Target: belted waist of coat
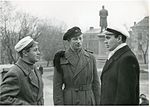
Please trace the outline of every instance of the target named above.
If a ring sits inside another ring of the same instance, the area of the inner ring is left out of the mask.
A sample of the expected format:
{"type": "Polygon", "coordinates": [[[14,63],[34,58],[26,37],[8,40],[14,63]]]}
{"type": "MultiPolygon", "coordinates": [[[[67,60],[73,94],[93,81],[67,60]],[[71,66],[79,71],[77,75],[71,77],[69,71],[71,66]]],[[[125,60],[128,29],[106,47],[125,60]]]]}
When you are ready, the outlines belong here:
{"type": "Polygon", "coordinates": [[[40,99],[40,100],[32,103],[32,105],[44,105],[44,99],[40,99]]]}
{"type": "Polygon", "coordinates": [[[85,91],[92,90],[92,85],[91,84],[87,84],[87,85],[73,86],[65,85],[65,89],[70,90],[81,91],[85,91]]]}
{"type": "Polygon", "coordinates": [[[41,101],[39,102],[33,102],[32,105],[44,105],[41,101]]]}

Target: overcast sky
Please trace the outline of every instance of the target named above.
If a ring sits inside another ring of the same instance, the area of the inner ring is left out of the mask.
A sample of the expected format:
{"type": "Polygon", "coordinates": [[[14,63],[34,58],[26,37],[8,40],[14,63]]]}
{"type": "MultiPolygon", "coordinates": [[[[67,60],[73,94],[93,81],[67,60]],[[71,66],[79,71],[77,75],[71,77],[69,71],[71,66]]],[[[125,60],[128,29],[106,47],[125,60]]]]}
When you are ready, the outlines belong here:
{"type": "Polygon", "coordinates": [[[84,31],[88,29],[90,27],[98,28],[99,26],[99,19],[100,21],[99,15],[99,11],[102,7],[103,4],[108,11],[108,25],[110,25],[116,23],[126,24],[129,29],[134,24],[132,23],[137,22],[141,20],[146,16],[148,16],[149,10],[149,6],[148,0],[21,0],[15,1],[17,0],[10,0],[16,5],[18,6],[16,7],[22,11],[25,11],[35,16],[41,17],[42,18],[46,18],[55,19],[58,21],[66,23],[68,29],[69,28],[75,26],[79,26],[84,31]]]}

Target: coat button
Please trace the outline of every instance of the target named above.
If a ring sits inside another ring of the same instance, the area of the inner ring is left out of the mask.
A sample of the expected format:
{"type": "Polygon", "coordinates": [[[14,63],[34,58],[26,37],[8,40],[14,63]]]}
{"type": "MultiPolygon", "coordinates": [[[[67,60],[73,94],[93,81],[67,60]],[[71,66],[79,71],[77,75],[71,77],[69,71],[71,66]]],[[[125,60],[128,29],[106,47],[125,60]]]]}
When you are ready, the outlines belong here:
{"type": "Polygon", "coordinates": [[[75,92],[78,92],[79,90],[80,89],[75,89],[75,92]]]}

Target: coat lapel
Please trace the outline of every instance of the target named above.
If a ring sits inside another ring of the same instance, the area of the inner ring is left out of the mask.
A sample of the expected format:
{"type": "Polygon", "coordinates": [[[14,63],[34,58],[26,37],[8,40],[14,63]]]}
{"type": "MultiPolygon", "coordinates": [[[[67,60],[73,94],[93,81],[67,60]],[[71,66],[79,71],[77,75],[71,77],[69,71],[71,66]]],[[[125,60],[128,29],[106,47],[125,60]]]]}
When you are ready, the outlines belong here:
{"type": "Polygon", "coordinates": [[[130,50],[130,49],[127,45],[123,47],[117,51],[115,53],[109,60],[107,60],[105,64],[103,69],[102,74],[106,72],[107,70],[108,69],[109,69],[114,61],[118,59],[121,55],[130,50]]]}
{"type": "Polygon", "coordinates": [[[114,60],[113,58],[109,58],[111,59],[107,60],[104,66],[103,71],[104,72],[107,70],[114,60]]]}
{"type": "Polygon", "coordinates": [[[23,72],[25,75],[26,76],[28,77],[29,81],[31,84],[32,85],[37,88],[39,88],[38,83],[39,82],[35,79],[38,78],[34,76],[36,76],[35,73],[34,74],[32,70],[34,70],[34,66],[33,68],[26,63],[26,62],[21,59],[20,58],[16,64],[23,72]]]}
{"type": "Polygon", "coordinates": [[[39,81],[38,83],[38,78],[34,70],[30,70],[32,71],[30,72],[28,78],[29,76],[31,84],[38,88],[39,88],[39,83],[38,85],[39,81]]]}
{"type": "Polygon", "coordinates": [[[72,73],[71,72],[72,76],[73,76],[75,72],[76,67],[77,65],[76,64],[78,63],[76,63],[78,60],[75,56],[74,52],[70,49],[72,48],[69,48],[65,53],[65,57],[66,61],[60,61],[63,63],[69,63],[70,65],[69,66],[72,73]]]}
{"type": "Polygon", "coordinates": [[[76,67],[76,64],[77,60],[75,56],[73,55],[75,55],[73,51],[69,48],[65,53],[65,56],[68,61],[69,63],[70,61],[70,64],[74,67],[76,67]]]}
{"type": "Polygon", "coordinates": [[[82,70],[88,63],[89,61],[89,56],[87,52],[85,52],[82,48],[80,55],[80,59],[76,65],[75,61],[76,62],[75,60],[77,60],[74,56],[74,54],[72,50],[70,49],[66,51],[65,56],[68,61],[69,62],[71,62],[69,63],[73,66],[72,67],[70,66],[71,71],[72,69],[73,78],[75,78],[82,70]]]}
{"type": "Polygon", "coordinates": [[[39,83],[38,85],[39,89],[38,96],[38,101],[43,95],[43,83],[42,78],[40,72],[40,71],[35,68],[35,72],[36,72],[39,83]]]}
{"type": "Polygon", "coordinates": [[[86,68],[84,67],[88,64],[89,60],[89,55],[87,53],[87,51],[86,53],[83,49],[80,54],[80,59],[78,63],[74,72],[75,72],[73,78],[74,78],[81,72],[83,68],[86,68]]]}

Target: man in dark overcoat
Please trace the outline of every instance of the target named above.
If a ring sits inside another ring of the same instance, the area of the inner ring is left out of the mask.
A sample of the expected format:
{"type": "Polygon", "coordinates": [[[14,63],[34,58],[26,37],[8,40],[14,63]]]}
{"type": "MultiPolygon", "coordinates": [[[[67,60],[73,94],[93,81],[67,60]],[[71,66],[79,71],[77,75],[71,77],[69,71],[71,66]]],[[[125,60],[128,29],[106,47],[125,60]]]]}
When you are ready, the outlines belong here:
{"type": "Polygon", "coordinates": [[[120,25],[121,26],[116,26],[108,27],[105,32],[105,43],[106,47],[110,52],[107,60],[102,71],[101,78],[101,105],[138,105],[139,103],[139,75],[140,71],[139,64],[135,55],[131,50],[127,44],[125,43],[128,36],[129,37],[130,36],[128,32],[124,27],[120,25]]]}
{"type": "Polygon", "coordinates": [[[43,93],[43,86],[42,75],[41,75],[39,70],[37,70],[35,65],[33,64],[38,61],[40,57],[40,53],[38,49],[38,43],[35,41],[29,36],[26,37],[22,39],[16,44],[15,49],[18,53],[20,56],[18,60],[14,65],[5,75],[3,79],[3,81],[0,87],[0,105],[42,105],[44,104],[43,93]]]}
{"type": "Polygon", "coordinates": [[[67,40],[69,43],[69,48],[65,51],[59,52],[55,55],[54,62],[55,72],[54,70],[53,91],[53,95],[54,105],[99,105],[100,103],[100,88],[99,77],[97,72],[96,61],[93,55],[82,48],[83,36],[83,35],[79,27],[74,27],[70,29],[64,34],[63,40],[67,40]]]}

